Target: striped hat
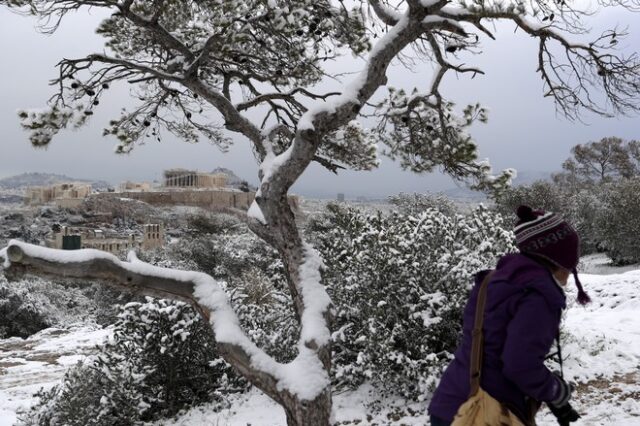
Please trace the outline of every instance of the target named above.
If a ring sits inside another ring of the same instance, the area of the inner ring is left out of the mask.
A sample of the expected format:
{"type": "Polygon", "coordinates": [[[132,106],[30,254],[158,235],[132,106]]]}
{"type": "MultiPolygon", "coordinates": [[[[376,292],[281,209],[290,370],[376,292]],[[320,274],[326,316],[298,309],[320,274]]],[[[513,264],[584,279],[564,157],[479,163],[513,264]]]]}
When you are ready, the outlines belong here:
{"type": "Polygon", "coordinates": [[[520,206],[517,210],[518,222],[514,230],[517,246],[520,252],[543,258],[555,265],[572,272],[578,289],[578,303],[583,304],[590,302],[590,298],[583,289],[577,274],[577,267],[580,255],[580,239],[574,228],[567,222],[556,214],[539,210],[534,211],[529,206],[520,206]]]}

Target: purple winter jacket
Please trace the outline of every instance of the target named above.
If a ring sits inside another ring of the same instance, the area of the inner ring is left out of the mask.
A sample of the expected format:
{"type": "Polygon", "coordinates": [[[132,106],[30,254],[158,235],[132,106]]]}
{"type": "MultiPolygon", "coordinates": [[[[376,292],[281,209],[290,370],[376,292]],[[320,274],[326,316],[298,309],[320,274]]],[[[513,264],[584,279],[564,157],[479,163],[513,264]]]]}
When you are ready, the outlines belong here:
{"type": "MultiPolygon", "coordinates": [[[[560,391],[558,381],[544,365],[544,360],[558,334],[562,311],[566,306],[565,294],[555,281],[549,270],[532,259],[521,254],[509,254],[499,260],[495,273],[488,286],[483,330],[484,342],[483,361],[481,375],[481,387],[497,400],[507,404],[521,418],[526,411],[525,396],[542,402],[553,401],[560,391]]],[[[445,371],[429,405],[429,414],[446,421],[452,421],[459,407],[468,399],[470,390],[469,365],[474,318],[479,288],[488,271],[477,273],[474,287],[464,312],[463,323],[463,336],[454,358],[445,371]]]]}

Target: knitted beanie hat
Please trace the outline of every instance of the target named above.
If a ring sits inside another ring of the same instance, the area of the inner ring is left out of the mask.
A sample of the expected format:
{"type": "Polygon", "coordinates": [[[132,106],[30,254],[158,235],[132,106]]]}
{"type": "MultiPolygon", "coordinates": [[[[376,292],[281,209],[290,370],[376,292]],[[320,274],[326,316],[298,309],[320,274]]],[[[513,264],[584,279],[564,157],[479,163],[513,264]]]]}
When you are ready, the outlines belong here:
{"type": "Polygon", "coordinates": [[[516,243],[520,252],[540,257],[560,267],[573,273],[578,292],[578,302],[583,305],[590,302],[590,298],[583,289],[577,274],[577,267],[579,260],[580,252],[579,248],[580,242],[579,236],[573,227],[559,216],[553,213],[538,210],[534,211],[529,206],[520,206],[517,210],[518,222],[515,227],[516,243]]]}

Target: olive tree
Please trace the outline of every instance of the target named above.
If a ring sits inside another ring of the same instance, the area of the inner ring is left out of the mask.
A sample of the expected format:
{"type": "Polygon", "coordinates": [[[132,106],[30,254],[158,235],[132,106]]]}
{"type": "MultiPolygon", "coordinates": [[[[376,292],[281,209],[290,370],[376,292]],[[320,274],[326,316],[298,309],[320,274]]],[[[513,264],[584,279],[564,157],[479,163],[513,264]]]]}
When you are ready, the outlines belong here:
{"type": "MultiPolygon", "coordinates": [[[[477,147],[467,130],[474,122],[487,120],[487,111],[477,103],[458,110],[441,88],[444,76],[451,73],[472,77],[483,74],[482,68],[463,64],[458,53],[482,54],[481,42],[495,39],[492,23],[504,20],[537,40],[538,71],[546,96],[552,97],[561,113],[573,119],[586,110],[601,114],[638,111],[639,67],[636,56],[626,57],[614,49],[624,34],[613,30],[594,36],[590,43],[572,41],[587,30],[585,3],[563,0],[349,0],[0,0],[0,4],[40,19],[43,31],[54,32],[69,14],[85,8],[102,9],[111,14],[95,29],[106,40],[103,52],[61,60],[52,86],[56,92],[44,109],[19,111],[19,117],[34,146],[46,146],[61,129],[81,126],[89,121],[114,83],[130,82],[137,106],[111,121],[103,132],[118,139],[116,151],[125,154],[147,138],[159,138],[168,131],[188,141],[207,139],[228,150],[234,135],[250,142],[258,162],[259,189],[246,218],[253,232],[277,249],[285,267],[291,296],[300,325],[298,355],[290,364],[280,364],[255,345],[241,328],[218,283],[208,275],[155,268],[131,258],[128,262],[92,250],[64,254],[12,241],[4,252],[7,275],[24,273],[98,279],[113,284],[138,287],[150,294],[189,301],[211,324],[222,356],[252,383],[284,407],[289,425],[326,425],[330,422],[331,302],[321,282],[322,263],[312,246],[303,240],[287,198],[288,191],[314,160],[333,172],[345,168],[365,171],[378,165],[376,146],[384,144],[386,153],[414,172],[441,170],[480,189],[498,190],[509,182],[512,170],[493,176],[488,163],[478,160],[477,147]],[[384,100],[377,103],[371,97],[388,82],[386,74],[391,62],[411,49],[434,68],[432,78],[422,87],[390,87],[384,100]],[[362,69],[354,73],[333,73],[327,63],[352,54],[363,58],[362,69]],[[358,119],[364,115],[378,117],[377,124],[367,130],[358,119]],[[320,92],[321,82],[341,81],[338,90],[320,92]]],[[[636,0],[602,0],[606,5],[639,6],[636,0]]]]}

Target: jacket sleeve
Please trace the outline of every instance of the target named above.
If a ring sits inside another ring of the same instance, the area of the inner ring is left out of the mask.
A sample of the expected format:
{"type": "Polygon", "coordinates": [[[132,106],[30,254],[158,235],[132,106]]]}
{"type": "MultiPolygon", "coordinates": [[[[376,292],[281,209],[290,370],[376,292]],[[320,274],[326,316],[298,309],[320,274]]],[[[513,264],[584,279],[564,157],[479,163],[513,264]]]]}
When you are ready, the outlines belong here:
{"type": "Polygon", "coordinates": [[[508,326],[504,349],[502,354],[503,374],[526,394],[538,401],[546,402],[555,400],[560,389],[557,378],[552,374],[544,364],[544,360],[549,351],[558,332],[561,312],[551,308],[542,295],[536,292],[532,291],[521,298],[516,308],[514,316],[508,326]]]}

